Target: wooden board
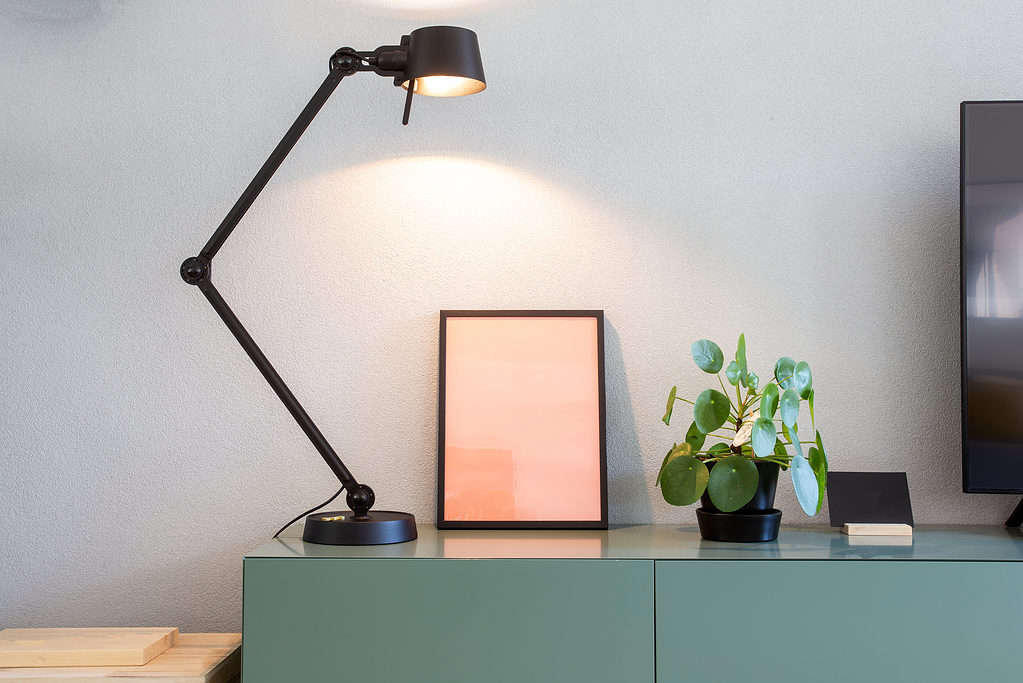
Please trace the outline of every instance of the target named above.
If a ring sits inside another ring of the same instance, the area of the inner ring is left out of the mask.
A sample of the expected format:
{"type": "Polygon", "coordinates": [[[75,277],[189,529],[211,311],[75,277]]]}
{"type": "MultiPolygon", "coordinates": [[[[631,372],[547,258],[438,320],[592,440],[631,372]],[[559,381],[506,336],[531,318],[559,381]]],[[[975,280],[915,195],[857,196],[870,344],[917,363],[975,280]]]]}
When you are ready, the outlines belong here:
{"type": "Polygon", "coordinates": [[[11,628],[0,631],[0,667],[102,666],[136,666],[145,664],[172,646],[178,633],[177,628],[53,628],[27,629],[11,628]]]}
{"type": "Polygon", "coordinates": [[[138,666],[95,667],[19,668],[0,669],[0,681],[10,683],[96,683],[104,679],[135,679],[154,680],[160,683],[229,683],[236,680],[240,673],[240,657],[241,633],[204,633],[200,634],[179,634],[174,646],[144,665],[138,666]]]}
{"type": "Polygon", "coordinates": [[[847,542],[850,547],[873,547],[874,549],[886,547],[896,547],[913,548],[915,539],[911,536],[864,536],[852,535],[848,537],[847,542]]]}
{"type": "Polygon", "coordinates": [[[852,536],[912,536],[913,528],[907,524],[854,523],[846,523],[843,528],[843,533],[852,536]]]}

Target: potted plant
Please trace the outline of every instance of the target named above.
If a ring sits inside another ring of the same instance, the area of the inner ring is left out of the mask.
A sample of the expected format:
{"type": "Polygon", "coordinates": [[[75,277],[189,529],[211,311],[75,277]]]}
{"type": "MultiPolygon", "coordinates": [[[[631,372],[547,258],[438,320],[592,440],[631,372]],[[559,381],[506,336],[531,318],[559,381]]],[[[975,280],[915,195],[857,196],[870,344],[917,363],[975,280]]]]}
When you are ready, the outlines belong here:
{"type": "Polygon", "coordinates": [[[678,395],[677,385],[670,390],[663,422],[669,426],[676,402],[691,404],[694,417],[681,443],[672,444],[658,472],[656,481],[666,502],[679,507],[702,501],[697,516],[703,539],[742,542],[772,541],[777,537],[782,512],[773,507],[779,469],[789,470],[799,505],[809,517],[820,512],[827,481],[827,461],[820,433],[815,427],[813,378],[808,363],[783,356],[775,363],[773,379],[761,389],[759,376],[748,369],[744,334],[740,334],[734,359],[724,368],[724,355],[717,343],[704,339],[691,344],[692,359],[702,371],[717,376],[721,391],[708,388],[691,401],[678,395]],[[815,440],[801,440],[798,422],[802,402],[807,404],[811,431],[815,432],[815,440]]]}

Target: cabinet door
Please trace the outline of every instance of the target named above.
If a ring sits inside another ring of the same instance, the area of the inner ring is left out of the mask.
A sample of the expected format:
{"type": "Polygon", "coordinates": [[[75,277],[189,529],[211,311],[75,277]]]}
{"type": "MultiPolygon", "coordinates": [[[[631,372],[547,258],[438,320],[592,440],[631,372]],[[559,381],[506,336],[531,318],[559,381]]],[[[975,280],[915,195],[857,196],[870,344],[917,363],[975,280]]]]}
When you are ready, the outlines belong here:
{"type": "Polygon", "coordinates": [[[1021,680],[1023,672],[1017,650],[1023,638],[1023,563],[983,562],[819,561],[660,561],[656,563],[657,680],[661,683],[692,681],[727,683],[814,681],[861,683],[865,681],[925,681],[929,683],[1021,680]]]}
{"type": "Polygon", "coordinates": [[[414,683],[653,683],[653,561],[574,560],[324,559],[250,558],[244,563],[243,676],[244,683],[319,682],[414,683]]]}

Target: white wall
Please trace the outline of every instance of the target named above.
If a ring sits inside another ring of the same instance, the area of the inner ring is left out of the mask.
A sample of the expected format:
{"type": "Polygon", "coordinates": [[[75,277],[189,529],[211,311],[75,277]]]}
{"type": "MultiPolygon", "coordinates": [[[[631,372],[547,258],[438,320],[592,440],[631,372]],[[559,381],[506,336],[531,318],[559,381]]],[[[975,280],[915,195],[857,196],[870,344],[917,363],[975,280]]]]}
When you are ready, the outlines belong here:
{"type": "MultiPolygon", "coordinates": [[[[656,466],[678,431],[659,423],[666,391],[674,382],[694,394],[707,384],[688,356],[690,341],[709,336],[730,350],[742,330],[763,377],[782,353],[810,360],[818,388],[818,417],[835,470],[908,470],[918,522],[999,524],[1015,503],[1012,497],[967,495],[960,491],[957,210],[959,100],[1023,96],[1023,11],[1019,2],[819,2],[312,0],[301,2],[0,0],[0,345],[0,502],[0,625],[174,624],[186,629],[239,629],[241,556],[289,517],[333,492],[332,476],[197,291],[179,281],[178,263],[196,252],[323,77],[329,55],[342,44],[368,50],[420,25],[455,22],[480,34],[489,84],[484,95],[453,101],[418,99],[409,128],[399,126],[403,97],[386,79],[365,75],[345,81],[225,248],[215,267],[220,288],[354,470],[377,490],[380,507],[408,509],[429,523],[435,514],[437,311],[442,308],[602,308],[606,310],[610,513],[612,522],[693,523],[693,510],[670,508],[652,486],[656,466]]],[[[805,523],[786,480],[779,491],[786,523],[805,523]]]]}

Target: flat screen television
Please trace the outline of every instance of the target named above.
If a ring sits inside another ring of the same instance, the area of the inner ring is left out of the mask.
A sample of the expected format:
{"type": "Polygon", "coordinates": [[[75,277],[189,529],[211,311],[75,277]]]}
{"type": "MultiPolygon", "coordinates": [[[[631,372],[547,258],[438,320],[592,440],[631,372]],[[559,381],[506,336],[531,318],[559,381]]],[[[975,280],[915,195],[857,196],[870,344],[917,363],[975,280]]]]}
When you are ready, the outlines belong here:
{"type": "MultiPolygon", "coordinates": [[[[961,241],[962,429],[963,487],[966,492],[1023,493],[1023,101],[961,103],[961,241]]],[[[1023,503],[1013,516],[1018,526],[1023,503]]]]}

